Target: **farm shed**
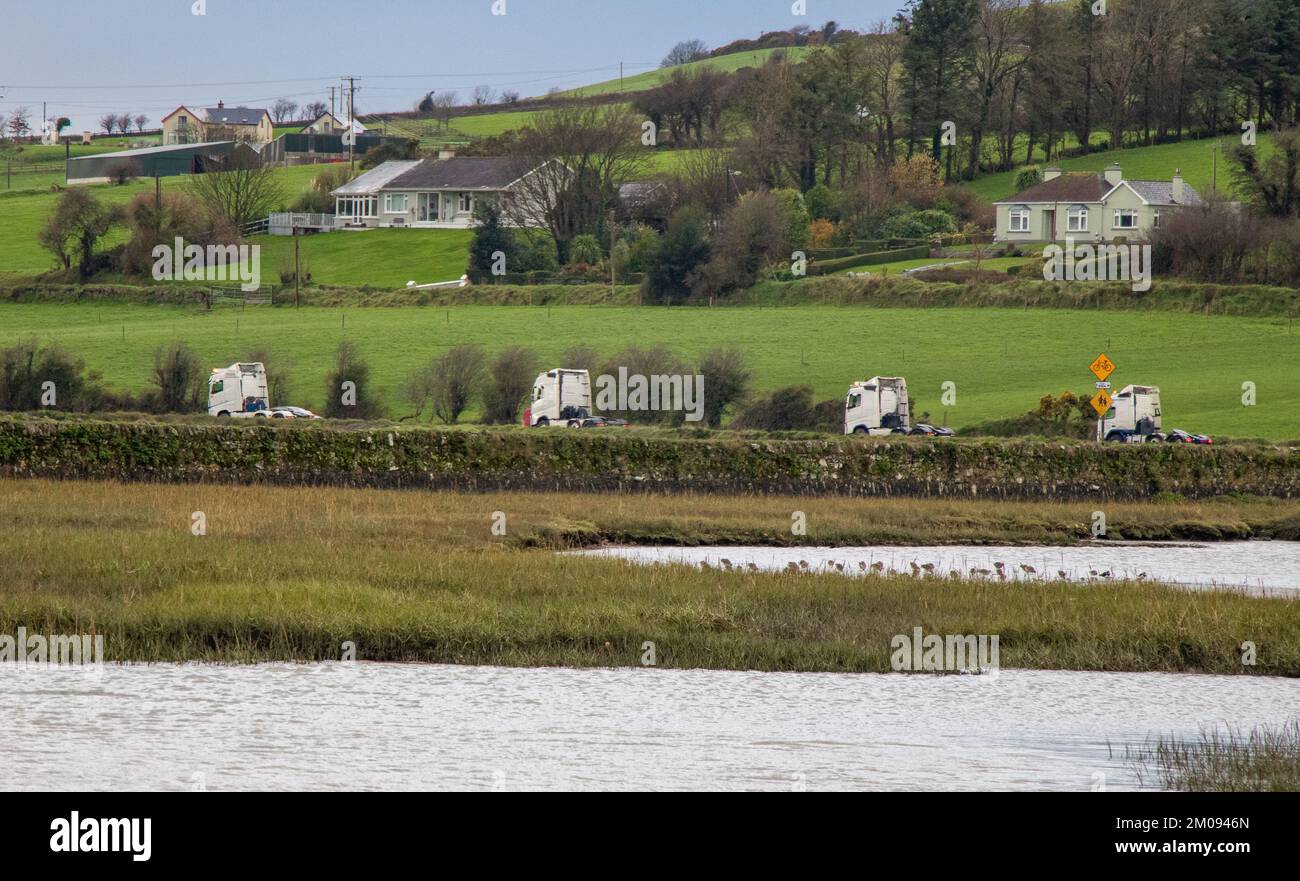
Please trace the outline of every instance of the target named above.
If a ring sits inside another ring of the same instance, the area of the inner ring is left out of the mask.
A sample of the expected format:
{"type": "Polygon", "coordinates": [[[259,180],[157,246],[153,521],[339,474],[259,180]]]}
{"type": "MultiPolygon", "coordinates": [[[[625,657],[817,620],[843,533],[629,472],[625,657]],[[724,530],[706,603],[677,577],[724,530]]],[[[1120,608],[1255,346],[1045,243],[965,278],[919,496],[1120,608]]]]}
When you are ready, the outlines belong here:
{"type": "Polygon", "coordinates": [[[128,169],[132,177],[156,177],[200,173],[215,169],[236,145],[231,140],[192,144],[159,146],[78,157],[67,161],[67,178],[70,185],[108,182],[123,169],[128,169]]]}

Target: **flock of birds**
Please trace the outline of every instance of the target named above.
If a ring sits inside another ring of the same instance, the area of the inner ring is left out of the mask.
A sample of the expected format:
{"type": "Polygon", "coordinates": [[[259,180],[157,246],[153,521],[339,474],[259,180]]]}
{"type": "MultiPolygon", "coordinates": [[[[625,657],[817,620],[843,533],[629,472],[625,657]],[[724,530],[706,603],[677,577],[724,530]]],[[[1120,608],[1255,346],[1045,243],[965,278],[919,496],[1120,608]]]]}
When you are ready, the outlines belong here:
{"type": "MultiPolygon", "coordinates": [[[[997,580],[1001,581],[1034,579],[1045,580],[1050,576],[1047,572],[1040,573],[1036,567],[1023,563],[1018,565],[1021,575],[1008,574],[1008,567],[1002,561],[994,561],[993,569],[971,567],[967,576],[957,569],[951,569],[948,574],[949,579],[997,580]]],[[[849,561],[840,562],[829,560],[815,567],[806,560],[801,559],[797,561],[789,561],[783,569],[788,573],[823,573],[854,574],[849,561]]],[[[871,562],[857,561],[856,566],[861,573],[892,576],[908,574],[908,570],[897,570],[880,561],[871,562]]],[[[939,577],[934,563],[919,564],[914,559],[910,564],[910,575],[920,578],[939,577]]],[[[706,559],[699,564],[702,569],[720,568],[725,571],[742,570],[741,566],[726,558],[720,558],[716,568],[706,559]]],[[[1111,580],[1121,576],[1111,569],[1100,570],[1091,567],[1088,571],[1088,579],[1111,580]]],[[[1060,581],[1074,581],[1073,575],[1065,570],[1057,570],[1056,575],[1060,581]]],[[[743,567],[754,573],[760,571],[760,567],[751,561],[743,567]]],[[[1143,582],[1149,578],[1146,572],[1136,574],[1134,581],[1143,582]]]]}

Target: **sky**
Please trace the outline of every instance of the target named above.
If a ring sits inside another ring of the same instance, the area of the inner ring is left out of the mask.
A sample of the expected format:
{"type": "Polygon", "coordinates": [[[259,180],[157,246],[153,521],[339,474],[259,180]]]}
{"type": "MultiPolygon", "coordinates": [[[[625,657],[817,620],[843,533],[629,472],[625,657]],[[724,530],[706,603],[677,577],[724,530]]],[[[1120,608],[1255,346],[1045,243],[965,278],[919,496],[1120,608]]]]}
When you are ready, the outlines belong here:
{"type": "Polygon", "coordinates": [[[829,19],[859,30],[892,16],[906,0],[802,0],[807,14],[794,16],[792,0],[197,0],[46,0],[6,4],[0,53],[0,114],[27,105],[36,130],[45,101],[47,117],[68,116],[74,131],[98,130],[97,120],[107,112],[147,114],[151,127],[178,105],[270,106],[280,96],[301,104],[329,98],[329,87],[348,75],[356,78],[358,112],[408,111],[421,94],[431,90],[458,90],[464,101],[478,84],[516,90],[525,96],[545,94],[550,87],[568,88],[618,77],[620,61],[628,75],[653,69],[678,40],[699,38],[711,47],[803,24],[816,28],[829,19]]]}

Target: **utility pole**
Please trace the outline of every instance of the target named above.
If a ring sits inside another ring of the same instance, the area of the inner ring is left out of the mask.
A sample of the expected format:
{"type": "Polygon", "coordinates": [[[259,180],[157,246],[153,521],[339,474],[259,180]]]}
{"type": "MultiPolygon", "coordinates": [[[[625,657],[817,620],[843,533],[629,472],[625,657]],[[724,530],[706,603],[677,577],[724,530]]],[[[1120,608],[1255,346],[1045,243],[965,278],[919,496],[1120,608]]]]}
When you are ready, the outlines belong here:
{"type": "Polygon", "coordinates": [[[615,295],[616,285],[616,276],[615,255],[616,235],[615,212],[612,208],[609,213],[610,241],[609,255],[611,287],[611,296],[615,295]]]}
{"type": "Polygon", "coordinates": [[[620,61],[620,87],[619,91],[622,92],[624,89],[624,62],[620,61]]]}
{"type": "Polygon", "coordinates": [[[354,100],[355,86],[353,77],[348,77],[349,88],[348,89],[348,138],[350,171],[355,171],[355,157],[354,153],[355,135],[354,108],[354,100]]]}
{"type": "Polygon", "coordinates": [[[335,86],[329,87],[330,107],[330,114],[336,118],[337,118],[335,95],[335,86]]]}

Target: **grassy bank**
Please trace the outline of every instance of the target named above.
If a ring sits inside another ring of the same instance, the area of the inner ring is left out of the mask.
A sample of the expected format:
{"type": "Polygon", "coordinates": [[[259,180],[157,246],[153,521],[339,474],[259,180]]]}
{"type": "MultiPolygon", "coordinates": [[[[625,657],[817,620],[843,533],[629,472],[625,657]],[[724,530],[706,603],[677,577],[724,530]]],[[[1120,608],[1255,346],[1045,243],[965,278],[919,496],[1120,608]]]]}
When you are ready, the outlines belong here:
{"type": "MultiPolygon", "coordinates": [[[[957,428],[1030,412],[1044,395],[1091,389],[1093,378],[1086,367],[1103,350],[1117,362],[1116,387],[1132,382],[1160,385],[1166,426],[1221,435],[1289,439],[1300,435],[1300,339],[1285,317],[1242,317],[1128,309],[1017,308],[991,294],[986,305],[955,287],[915,285],[896,296],[917,298],[917,305],[960,304],[943,310],[890,305],[852,310],[831,303],[772,309],[761,304],[717,309],[700,308],[474,305],[434,309],[416,306],[369,309],[226,308],[207,312],[196,306],[141,305],[118,302],[0,302],[0,347],[38,335],[78,355],[115,390],[138,392],[148,385],[155,350],[175,340],[188,340],[207,366],[227,365],[257,349],[274,351],[291,381],[293,404],[322,408],[325,376],[340,340],[351,339],[371,361],[371,381],[393,418],[412,412],[402,393],[407,375],[459,343],[479,344],[491,354],[516,344],[536,349],[545,367],[557,366],[562,353],[577,345],[591,345],[609,358],[628,346],[668,345],[690,363],[715,345],[738,345],[749,360],[756,394],[792,384],[811,385],[817,400],[840,399],[851,381],[875,375],[906,375],[917,413],[929,411],[933,420],[957,428]],[[957,383],[957,405],[941,406],[941,388],[948,380],[957,383]],[[1258,406],[1242,407],[1242,383],[1257,383],[1258,406]]],[[[520,291],[488,288],[484,296],[508,301],[520,291]]],[[[586,297],[604,297],[609,289],[583,287],[586,297]]],[[[375,296],[400,303],[407,294],[375,296]]],[[[526,296],[544,298],[546,291],[529,291],[526,296]]]]}
{"type": "Polygon", "coordinates": [[[1033,440],[831,437],[806,440],[748,436],[734,432],[536,429],[518,427],[442,431],[419,428],[225,421],[111,420],[34,416],[0,418],[0,474],[10,476],[176,482],[254,483],[389,488],[598,492],[607,491],[1006,499],[1156,499],[1170,495],[1193,498],[1240,494],[1292,498],[1300,496],[1300,458],[1292,449],[1254,444],[1203,446],[1163,444],[1126,445],[1033,440]]]}
{"type": "MultiPolygon", "coordinates": [[[[888,671],[890,638],[920,625],[926,632],[998,634],[1003,667],[1300,675],[1300,621],[1294,601],[1252,598],[1230,593],[1194,593],[1141,584],[1012,586],[931,580],[721,572],[559,556],[528,544],[579,523],[647,530],[769,528],[763,518],[788,523],[790,500],[707,499],[440,494],[245,487],[152,486],[0,481],[0,572],[0,632],[103,633],[107,657],[120,660],[337,659],[342,642],[353,641],[360,659],[525,665],[637,665],[645,641],[654,641],[659,666],[776,670],[888,671]],[[1259,646],[1259,664],[1243,668],[1238,647],[1247,638],[1259,646]],[[492,535],[493,511],[506,514],[506,536],[492,535]],[[206,535],[191,534],[196,510],[206,517],[206,535]]],[[[824,520],[849,533],[859,518],[941,525],[960,508],[940,506],[930,515],[908,505],[864,512],[842,501],[807,507],[814,530],[824,520]]],[[[1029,522],[1043,509],[1009,509],[1029,522]]]]}

